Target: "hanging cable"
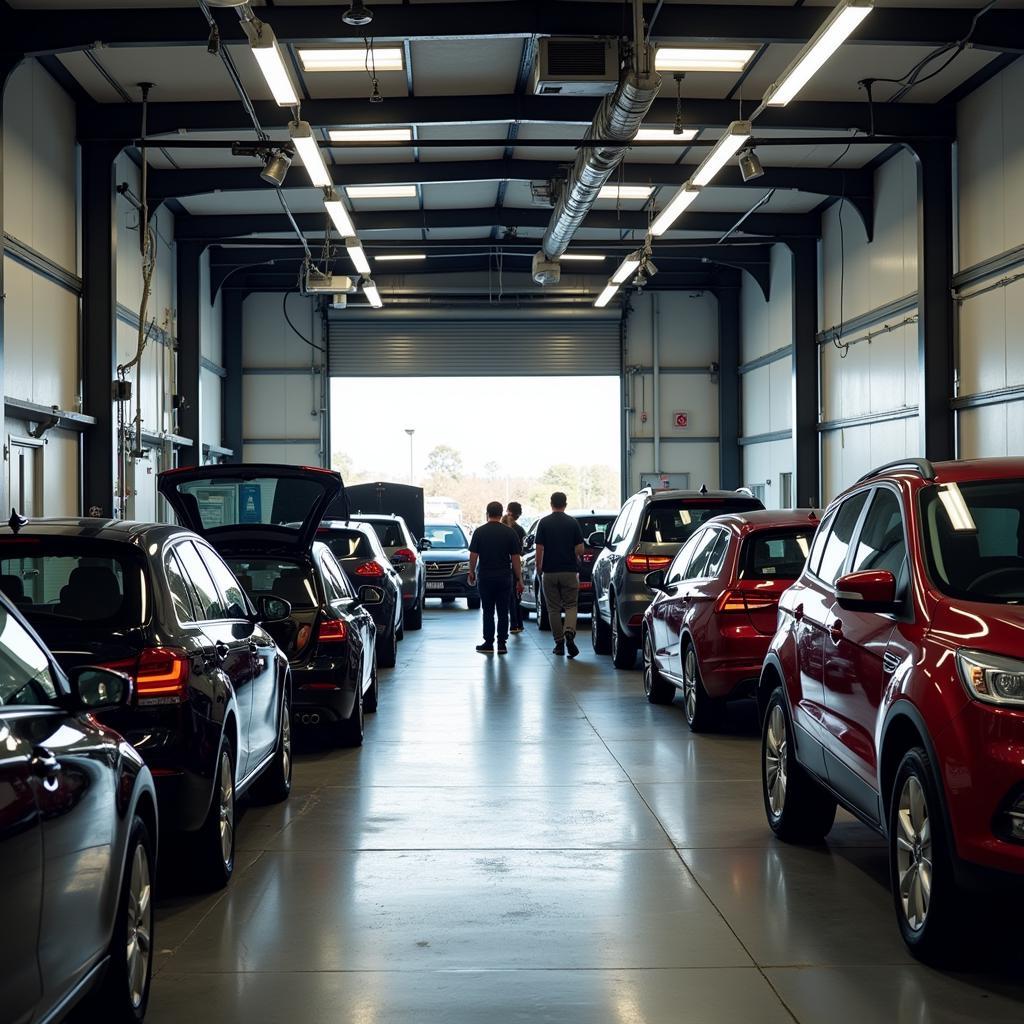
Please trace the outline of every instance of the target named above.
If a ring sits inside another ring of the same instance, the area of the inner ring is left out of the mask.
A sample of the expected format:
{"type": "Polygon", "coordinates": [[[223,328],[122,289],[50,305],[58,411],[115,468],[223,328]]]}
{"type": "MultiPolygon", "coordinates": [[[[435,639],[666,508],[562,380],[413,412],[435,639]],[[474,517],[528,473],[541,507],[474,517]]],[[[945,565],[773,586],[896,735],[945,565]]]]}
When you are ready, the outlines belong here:
{"type": "Polygon", "coordinates": [[[299,292],[298,287],[293,291],[285,292],[283,296],[282,306],[283,316],[291,330],[308,346],[322,353],[326,353],[326,349],[317,345],[312,341],[304,336],[293,323],[288,313],[287,306],[287,301],[290,295],[299,292]]]}

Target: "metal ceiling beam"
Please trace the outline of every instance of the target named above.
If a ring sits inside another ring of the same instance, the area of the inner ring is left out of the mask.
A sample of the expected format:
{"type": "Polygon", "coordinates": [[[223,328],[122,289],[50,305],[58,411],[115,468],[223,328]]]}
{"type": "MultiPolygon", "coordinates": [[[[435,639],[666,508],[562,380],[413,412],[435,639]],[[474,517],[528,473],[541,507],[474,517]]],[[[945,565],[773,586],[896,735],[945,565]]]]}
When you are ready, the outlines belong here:
{"type": "MultiPolygon", "coordinates": [[[[453,95],[388,98],[385,103],[370,106],[365,99],[313,99],[302,102],[303,117],[316,127],[458,124],[463,125],[508,122],[590,124],[596,105],[595,97],[574,97],[498,95],[480,96],[453,95]]],[[[183,132],[224,131],[246,136],[253,128],[242,105],[233,99],[224,101],[150,102],[147,114],[148,136],[173,135],[183,132]]],[[[873,131],[867,102],[797,101],[785,107],[769,107],[758,117],[757,129],[808,130],[822,132],[873,131]]],[[[955,111],[936,104],[895,103],[876,104],[874,131],[881,135],[955,137],[955,111]]],[[[78,108],[79,141],[116,139],[128,142],[138,135],[142,112],[140,103],[95,104],[78,108]]],[[[724,128],[737,117],[736,101],[685,97],[686,124],[691,128],[724,128]]],[[[257,117],[268,130],[284,127],[289,115],[271,101],[254,102],[257,117]]],[[[657,99],[645,123],[673,125],[676,114],[674,97],[657,99]]],[[[481,140],[480,146],[504,147],[505,139],[481,140]]]]}
{"type": "MultiPolygon", "coordinates": [[[[195,9],[139,7],[104,10],[63,10],[57,18],[49,10],[20,10],[12,12],[16,35],[27,54],[47,53],[90,48],[98,41],[108,46],[206,46],[208,31],[204,20],[195,9]]],[[[380,5],[374,9],[373,33],[376,39],[469,39],[581,34],[580,5],[562,0],[527,0],[492,2],[469,5],[446,3],[380,5]]],[[[786,8],[752,4],[742,5],[691,4],[662,6],[652,32],[654,41],[699,42],[805,43],[820,26],[829,10],[819,7],[786,8]]],[[[877,9],[849,41],[854,44],[893,44],[933,46],[963,39],[969,32],[976,9],[890,7],[877,9]]],[[[314,5],[278,7],[260,12],[271,23],[281,44],[359,44],[359,36],[345,27],[335,9],[314,5]]],[[[1024,37],[1024,10],[994,10],[978,23],[972,45],[1001,50],[1024,37]]],[[[609,0],[587,4],[585,28],[588,35],[619,36],[623,34],[622,3],[609,0]]],[[[213,10],[225,43],[245,41],[239,22],[232,11],[213,10]]],[[[657,5],[649,2],[648,20],[657,5]]]]}

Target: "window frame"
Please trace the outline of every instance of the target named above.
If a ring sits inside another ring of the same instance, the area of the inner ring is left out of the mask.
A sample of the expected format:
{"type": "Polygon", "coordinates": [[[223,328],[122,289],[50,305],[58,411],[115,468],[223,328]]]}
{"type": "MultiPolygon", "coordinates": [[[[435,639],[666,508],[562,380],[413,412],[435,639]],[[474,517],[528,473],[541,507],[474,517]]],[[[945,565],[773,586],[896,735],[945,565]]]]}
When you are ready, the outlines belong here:
{"type": "Polygon", "coordinates": [[[202,565],[211,586],[221,605],[221,615],[211,616],[207,614],[196,582],[193,578],[184,559],[179,558],[186,578],[192,587],[195,607],[202,610],[202,614],[196,617],[196,623],[201,624],[210,622],[233,621],[225,615],[226,609],[223,605],[224,599],[220,593],[215,581],[207,568],[198,547],[198,543],[202,543],[198,538],[186,537],[176,544],[174,550],[176,551],[188,545],[192,546],[198,559],[202,565]]]}
{"type": "Polygon", "coordinates": [[[813,569],[808,568],[814,578],[830,590],[835,591],[835,582],[845,574],[848,569],[854,548],[859,538],[861,525],[865,514],[871,503],[870,498],[875,487],[869,486],[855,491],[844,497],[837,506],[833,514],[828,533],[817,568],[813,569]],[[863,496],[864,501],[852,528],[844,559],[834,580],[827,580],[821,576],[819,570],[839,516],[846,505],[863,496]]]}
{"type": "Polygon", "coordinates": [[[0,716],[22,712],[45,710],[52,712],[66,711],[61,704],[61,700],[69,695],[69,688],[62,670],[45,644],[36,635],[30,624],[23,620],[10,606],[5,604],[3,610],[30,642],[42,655],[48,671],[54,692],[53,698],[47,703],[10,704],[5,702],[0,702],[0,716]]]}

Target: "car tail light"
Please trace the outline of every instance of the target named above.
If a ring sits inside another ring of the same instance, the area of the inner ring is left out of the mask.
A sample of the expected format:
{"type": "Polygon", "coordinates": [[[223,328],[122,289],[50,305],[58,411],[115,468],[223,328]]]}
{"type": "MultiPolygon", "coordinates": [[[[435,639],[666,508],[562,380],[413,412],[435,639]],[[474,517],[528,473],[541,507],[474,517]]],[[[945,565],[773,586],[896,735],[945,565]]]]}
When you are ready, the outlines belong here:
{"type": "Polygon", "coordinates": [[[672,556],[648,555],[636,552],[628,554],[626,561],[626,565],[629,572],[644,573],[666,568],[672,563],[672,556]]]}
{"type": "Polygon", "coordinates": [[[592,563],[596,557],[594,553],[590,551],[585,551],[581,557],[582,562],[587,563],[592,563]]]}
{"type": "Polygon", "coordinates": [[[749,590],[727,588],[720,596],[715,607],[716,614],[745,613],[767,611],[778,607],[779,593],[765,592],[761,593],[749,590]]]}
{"type": "Polygon", "coordinates": [[[156,647],[143,649],[137,658],[105,664],[107,668],[123,672],[133,677],[139,701],[177,702],[186,700],[189,677],[189,658],[181,651],[168,648],[156,647]]]}
{"type": "Polygon", "coordinates": [[[416,554],[411,549],[403,548],[394,552],[391,558],[391,562],[398,564],[408,564],[415,563],[416,559],[416,554]]]}
{"type": "Polygon", "coordinates": [[[318,629],[317,637],[318,643],[323,643],[342,642],[347,640],[348,630],[347,623],[343,620],[324,620],[320,622],[318,629]]]}
{"type": "Polygon", "coordinates": [[[384,576],[384,571],[380,564],[374,561],[370,561],[362,564],[354,570],[354,574],[361,577],[371,577],[378,578],[384,576]]]}
{"type": "Polygon", "coordinates": [[[592,589],[592,582],[586,581],[581,581],[579,584],[579,590],[584,591],[592,589]]]}

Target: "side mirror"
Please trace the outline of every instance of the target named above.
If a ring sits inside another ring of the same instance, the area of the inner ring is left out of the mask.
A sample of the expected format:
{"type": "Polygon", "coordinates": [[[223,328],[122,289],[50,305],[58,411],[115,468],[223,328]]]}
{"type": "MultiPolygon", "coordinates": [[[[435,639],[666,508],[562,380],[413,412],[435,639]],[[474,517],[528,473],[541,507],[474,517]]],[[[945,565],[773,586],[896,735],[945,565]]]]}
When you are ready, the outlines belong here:
{"type": "Polygon", "coordinates": [[[365,586],[359,589],[356,602],[360,605],[372,605],[381,604],[384,600],[384,592],[379,588],[371,586],[365,586]]]}
{"type": "Polygon", "coordinates": [[[595,531],[588,536],[587,541],[587,546],[596,549],[603,549],[607,547],[607,534],[603,531],[595,531]]]}
{"type": "Polygon", "coordinates": [[[423,552],[431,549],[433,543],[428,539],[424,538],[418,541],[417,548],[420,552],[423,552]]]}
{"type": "Polygon", "coordinates": [[[650,572],[646,575],[644,579],[646,587],[654,593],[665,591],[665,570],[661,569],[650,572]]]}
{"type": "Polygon", "coordinates": [[[849,610],[875,612],[892,611],[896,605],[896,579],[892,572],[885,570],[869,570],[845,575],[836,581],[837,600],[840,606],[849,610]]]}
{"type": "Polygon", "coordinates": [[[76,703],[81,709],[92,711],[125,706],[134,700],[135,684],[131,677],[115,670],[94,666],[80,666],[70,671],[70,682],[76,703]]]}
{"type": "Polygon", "coordinates": [[[257,618],[263,624],[273,624],[282,622],[290,618],[291,612],[291,606],[289,602],[283,599],[268,595],[262,595],[257,601],[257,618]]]}
{"type": "Polygon", "coordinates": [[[536,542],[534,537],[528,537],[524,539],[523,547],[524,553],[532,550],[535,548],[536,542]]]}

